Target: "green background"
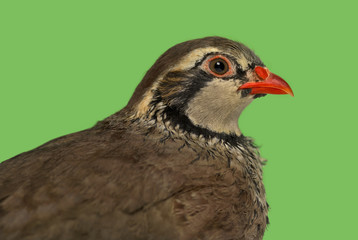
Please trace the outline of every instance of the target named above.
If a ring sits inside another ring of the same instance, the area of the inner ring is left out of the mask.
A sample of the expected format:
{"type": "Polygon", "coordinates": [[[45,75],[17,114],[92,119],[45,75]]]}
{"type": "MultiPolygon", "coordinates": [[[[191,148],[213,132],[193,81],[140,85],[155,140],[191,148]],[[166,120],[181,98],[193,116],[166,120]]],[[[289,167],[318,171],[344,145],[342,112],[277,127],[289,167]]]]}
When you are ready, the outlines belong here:
{"type": "Polygon", "coordinates": [[[261,154],[269,160],[263,171],[270,207],[270,224],[265,234],[264,240],[295,239],[356,239],[357,216],[358,212],[356,139],[357,131],[357,43],[357,5],[349,1],[145,1],[34,1],[4,1],[0,1],[0,162],[17,154],[31,149],[53,138],[90,127],[96,122],[117,111],[125,105],[144,74],[160,54],[175,44],[189,39],[217,35],[240,41],[252,48],[272,71],[285,79],[292,87],[296,97],[284,96],[270,96],[258,99],[245,110],[239,121],[240,127],[245,135],[252,136],[261,147],[261,154]]]}

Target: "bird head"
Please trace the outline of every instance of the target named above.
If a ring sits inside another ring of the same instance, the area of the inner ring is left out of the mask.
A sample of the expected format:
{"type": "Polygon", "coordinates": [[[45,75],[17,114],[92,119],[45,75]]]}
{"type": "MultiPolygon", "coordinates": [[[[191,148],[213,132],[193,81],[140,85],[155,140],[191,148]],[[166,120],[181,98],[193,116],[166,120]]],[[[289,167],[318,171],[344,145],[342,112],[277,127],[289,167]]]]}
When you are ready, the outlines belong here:
{"type": "Polygon", "coordinates": [[[192,131],[218,134],[241,135],[238,125],[238,119],[243,109],[256,98],[269,94],[289,94],[293,96],[293,92],[288,84],[276,74],[270,72],[260,59],[248,48],[242,44],[225,38],[217,37],[207,37],[207,38],[192,40],[176,45],[163,54],[149,70],[142,81],[138,86],[127,106],[135,111],[137,116],[153,116],[159,113],[164,120],[172,123],[172,125],[192,131]]]}

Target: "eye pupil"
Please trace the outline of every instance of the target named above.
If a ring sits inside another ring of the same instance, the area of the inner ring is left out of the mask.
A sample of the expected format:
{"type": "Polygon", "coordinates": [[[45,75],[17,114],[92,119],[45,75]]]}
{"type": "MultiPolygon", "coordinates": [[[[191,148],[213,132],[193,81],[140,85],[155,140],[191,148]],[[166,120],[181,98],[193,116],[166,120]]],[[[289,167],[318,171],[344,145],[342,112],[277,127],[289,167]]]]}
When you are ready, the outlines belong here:
{"type": "Polygon", "coordinates": [[[214,59],[210,62],[209,67],[212,72],[213,73],[219,75],[223,75],[228,72],[229,68],[227,61],[221,58],[218,58],[214,59]]]}
{"type": "Polygon", "coordinates": [[[225,68],[225,64],[221,61],[216,61],[214,67],[217,73],[221,73],[224,72],[226,67],[225,68]]]}

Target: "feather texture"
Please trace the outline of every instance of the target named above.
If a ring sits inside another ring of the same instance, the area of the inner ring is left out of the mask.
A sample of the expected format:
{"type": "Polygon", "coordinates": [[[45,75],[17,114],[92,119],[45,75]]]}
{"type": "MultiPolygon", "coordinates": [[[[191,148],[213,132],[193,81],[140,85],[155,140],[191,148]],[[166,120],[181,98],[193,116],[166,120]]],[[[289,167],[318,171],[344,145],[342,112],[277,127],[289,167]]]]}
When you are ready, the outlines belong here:
{"type": "Polygon", "coordinates": [[[234,92],[230,95],[209,93],[217,88],[237,90],[237,85],[248,80],[242,76],[247,72],[240,72],[237,79],[225,79],[225,86],[221,84],[198,68],[206,56],[206,50],[195,50],[216,48],[236,56],[245,71],[250,72],[251,64],[262,65],[261,61],[247,48],[241,44],[222,38],[213,37],[181,43],[163,54],[146,75],[126,107],[122,110],[98,123],[92,128],[55,139],[33,150],[19,155],[0,164],[0,239],[5,240],[21,239],[28,240],[51,239],[135,239],[224,239],[257,240],[262,238],[268,220],[267,215],[268,210],[262,178],[262,168],[263,162],[251,140],[236,131],[220,132],[215,127],[218,123],[205,125],[204,121],[210,121],[215,115],[200,119],[200,109],[204,107],[221,110],[226,106],[233,109],[238,104],[237,117],[247,104],[239,99],[246,99],[249,103],[254,97],[234,92]],[[221,95],[226,95],[221,99],[231,104],[214,105],[221,95]],[[206,96],[210,100],[210,104],[205,103],[206,96]]]}

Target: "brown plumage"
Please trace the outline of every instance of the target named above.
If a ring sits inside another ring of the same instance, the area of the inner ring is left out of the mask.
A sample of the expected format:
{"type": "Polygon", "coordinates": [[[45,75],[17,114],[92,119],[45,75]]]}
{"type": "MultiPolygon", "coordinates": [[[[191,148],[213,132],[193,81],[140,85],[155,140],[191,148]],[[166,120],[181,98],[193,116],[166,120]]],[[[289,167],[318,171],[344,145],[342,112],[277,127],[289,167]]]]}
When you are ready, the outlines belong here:
{"type": "Polygon", "coordinates": [[[19,155],[0,164],[0,239],[22,239],[26,240],[39,239],[237,239],[245,240],[262,239],[268,220],[267,216],[268,206],[265,199],[265,191],[262,181],[262,160],[250,139],[243,136],[237,126],[237,120],[243,108],[262,93],[250,94],[251,89],[237,89],[244,84],[257,81],[259,73],[254,68],[258,66],[264,68],[263,64],[253,52],[240,43],[217,37],[210,37],[178,44],[162,55],[147,73],[125,108],[97,124],[92,128],[55,139],[33,150],[19,155]],[[215,68],[209,66],[212,56],[221,56],[220,61],[215,68]],[[229,64],[227,73],[223,65],[229,64]]]}

